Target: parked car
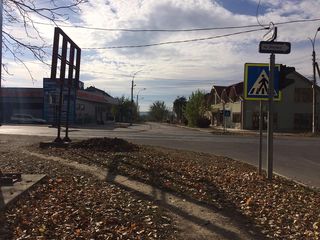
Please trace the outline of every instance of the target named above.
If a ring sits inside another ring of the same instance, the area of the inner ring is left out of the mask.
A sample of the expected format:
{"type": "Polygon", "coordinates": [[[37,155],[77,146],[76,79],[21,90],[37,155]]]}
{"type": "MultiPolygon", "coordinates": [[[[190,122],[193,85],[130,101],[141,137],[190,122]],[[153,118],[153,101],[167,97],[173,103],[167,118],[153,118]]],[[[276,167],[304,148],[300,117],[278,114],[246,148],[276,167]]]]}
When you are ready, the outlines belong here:
{"type": "Polygon", "coordinates": [[[13,114],[11,118],[11,122],[16,123],[28,123],[41,124],[45,124],[46,122],[46,120],[37,118],[34,118],[32,115],[28,114],[13,114]]]}

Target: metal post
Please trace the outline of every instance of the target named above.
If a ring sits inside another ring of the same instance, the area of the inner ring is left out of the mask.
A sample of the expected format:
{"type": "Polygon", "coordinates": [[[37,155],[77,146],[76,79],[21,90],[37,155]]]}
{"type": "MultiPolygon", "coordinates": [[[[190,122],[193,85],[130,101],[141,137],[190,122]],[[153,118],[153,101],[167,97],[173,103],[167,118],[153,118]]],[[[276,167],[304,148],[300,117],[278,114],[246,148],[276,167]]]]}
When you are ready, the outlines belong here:
{"type": "Polygon", "coordinates": [[[226,125],[225,110],[225,103],[223,103],[223,128],[224,134],[226,131],[226,125]]]}
{"type": "Polygon", "coordinates": [[[262,173],[262,151],[263,135],[263,107],[261,99],[260,101],[260,106],[259,123],[259,165],[258,172],[260,176],[262,173]]]}
{"type": "Polygon", "coordinates": [[[0,127],[3,121],[3,115],[4,110],[3,105],[2,88],[2,37],[3,19],[3,0],[0,0],[0,127]]]}
{"type": "Polygon", "coordinates": [[[316,118],[316,85],[316,68],[315,64],[316,60],[316,56],[315,51],[313,46],[313,51],[312,55],[313,61],[313,81],[312,88],[313,94],[312,111],[313,112],[312,117],[312,132],[313,134],[316,133],[317,130],[316,125],[317,127],[316,118]]]}
{"type": "Polygon", "coordinates": [[[134,76],[135,76],[134,74],[132,78],[131,91],[131,112],[130,121],[130,125],[134,124],[133,123],[133,103],[134,103],[133,99],[133,95],[134,81],[134,76]]]}
{"type": "Polygon", "coordinates": [[[60,136],[61,134],[61,123],[63,104],[63,94],[65,78],[66,61],[67,47],[67,42],[65,38],[66,37],[63,37],[62,50],[61,62],[60,73],[60,80],[59,78],[60,84],[59,102],[58,119],[57,134],[57,138],[54,141],[60,143],[63,142],[60,136]]]}
{"type": "Polygon", "coordinates": [[[138,93],[136,97],[136,100],[137,110],[139,106],[138,103],[139,97],[138,93]]]}
{"type": "Polygon", "coordinates": [[[275,59],[275,55],[273,52],[270,56],[270,63],[269,70],[270,74],[269,79],[269,84],[268,93],[269,97],[268,101],[269,105],[268,116],[268,125],[267,144],[267,178],[272,181],[273,167],[273,108],[274,88],[274,77],[275,59]]]}
{"type": "MultiPolygon", "coordinates": [[[[69,129],[69,122],[70,104],[71,92],[71,88],[73,88],[73,83],[72,85],[73,80],[74,64],[74,47],[72,46],[71,45],[69,57],[68,62],[69,60],[68,78],[68,96],[67,103],[66,122],[66,131],[65,136],[63,140],[65,142],[71,142],[71,140],[68,135],[69,129]]],[[[74,96],[75,98],[75,95],[74,96]]]]}

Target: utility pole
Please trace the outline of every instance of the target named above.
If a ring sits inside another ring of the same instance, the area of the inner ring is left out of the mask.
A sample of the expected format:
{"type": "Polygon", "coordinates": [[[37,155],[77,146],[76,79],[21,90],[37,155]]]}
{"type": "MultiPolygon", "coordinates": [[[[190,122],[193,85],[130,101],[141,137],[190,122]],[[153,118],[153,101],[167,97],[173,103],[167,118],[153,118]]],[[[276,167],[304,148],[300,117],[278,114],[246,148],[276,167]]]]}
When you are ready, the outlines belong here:
{"type": "Polygon", "coordinates": [[[137,73],[141,72],[143,70],[138,70],[140,71],[135,72],[132,77],[131,86],[131,111],[130,122],[130,126],[132,126],[133,122],[133,108],[134,104],[133,97],[133,89],[135,85],[134,83],[134,79],[137,73]]]}
{"type": "Polygon", "coordinates": [[[320,26],[317,30],[313,39],[309,38],[309,39],[311,42],[313,51],[312,52],[312,60],[313,74],[312,93],[313,97],[312,104],[312,132],[313,134],[317,132],[317,120],[316,115],[317,117],[317,110],[316,112],[317,107],[317,103],[316,88],[316,59],[315,46],[315,42],[318,31],[320,31],[320,26]]]}
{"type": "Polygon", "coordinates": [[[131,87],[131,109],[130,122],[130,126],[132,126],[133,122],[133,103],[134,105],[133,96],[134,81],[134,79],[135,73],[132,78],[131,87]]]}

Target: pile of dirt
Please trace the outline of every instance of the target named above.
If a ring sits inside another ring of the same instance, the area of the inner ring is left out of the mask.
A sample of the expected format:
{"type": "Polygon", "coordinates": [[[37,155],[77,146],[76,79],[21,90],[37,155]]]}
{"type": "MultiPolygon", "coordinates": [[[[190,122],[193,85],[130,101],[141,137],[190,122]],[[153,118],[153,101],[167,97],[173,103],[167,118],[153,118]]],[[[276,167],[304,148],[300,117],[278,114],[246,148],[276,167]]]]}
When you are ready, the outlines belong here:
{"type": "Polygon", "coordinates": [[[104,137],[106,138],[93,138],[86,140],[85,140],[78,142],[72,143],[70,147],[73,148],[78,148],[92,150],[106,152],[131,152],[136,151],[139,149],[137,145],[131,143],[125,140],[117,138],[110,138],[104,137]]]}

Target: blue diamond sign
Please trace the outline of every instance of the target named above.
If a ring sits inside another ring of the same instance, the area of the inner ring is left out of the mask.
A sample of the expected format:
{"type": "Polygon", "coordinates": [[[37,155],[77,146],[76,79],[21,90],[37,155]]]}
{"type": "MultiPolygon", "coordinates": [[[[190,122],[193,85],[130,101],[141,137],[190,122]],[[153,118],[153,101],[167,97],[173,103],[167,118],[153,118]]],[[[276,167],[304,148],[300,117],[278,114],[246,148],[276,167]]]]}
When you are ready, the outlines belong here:
{"type": "MultiPolygon", "coordinates": [[[[269,75],[269,63],[245,63],[244,80],[244,98],[247,100],[268,100],[269,75]]],[[[279,90],[280,68],[280,64],[276,64],[274,74],[274,100],[279,101],[281,100],[281,93],[279,90]]]]}

